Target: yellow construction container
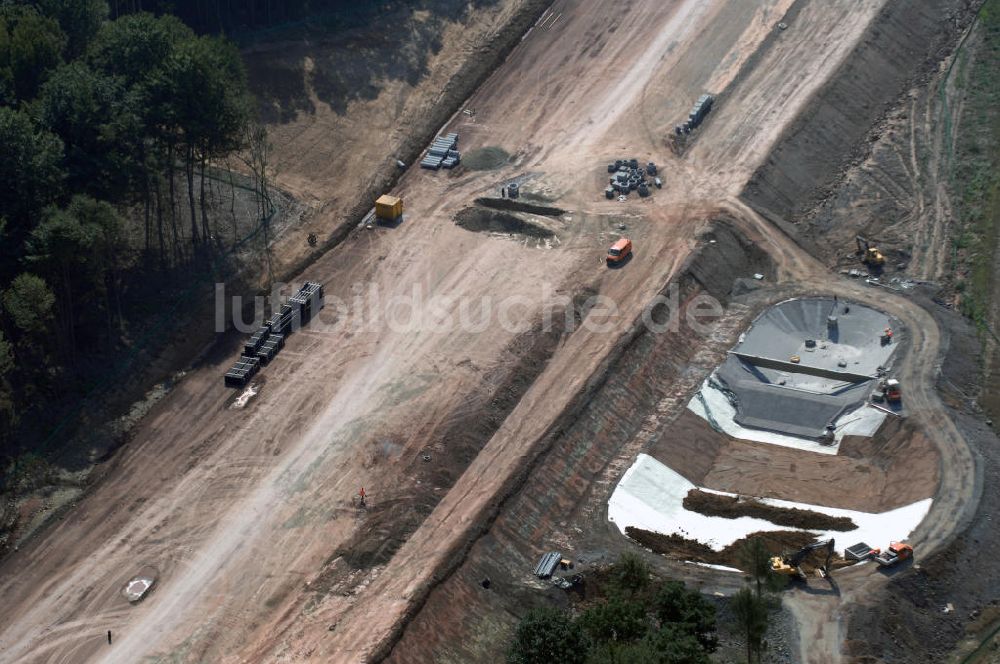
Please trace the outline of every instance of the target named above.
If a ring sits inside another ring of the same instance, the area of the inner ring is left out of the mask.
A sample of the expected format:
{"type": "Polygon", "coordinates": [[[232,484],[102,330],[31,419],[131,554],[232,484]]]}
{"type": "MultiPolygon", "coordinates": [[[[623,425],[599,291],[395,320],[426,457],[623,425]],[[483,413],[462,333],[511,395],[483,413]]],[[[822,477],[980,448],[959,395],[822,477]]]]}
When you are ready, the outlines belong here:
{"type": "Polygon", "coordinates": [[[401,198],[389,195],[382,195],[375,201],[375,209],[376,217],[383,220],[394,221],[403,215],[403,202],[401,198]]]}

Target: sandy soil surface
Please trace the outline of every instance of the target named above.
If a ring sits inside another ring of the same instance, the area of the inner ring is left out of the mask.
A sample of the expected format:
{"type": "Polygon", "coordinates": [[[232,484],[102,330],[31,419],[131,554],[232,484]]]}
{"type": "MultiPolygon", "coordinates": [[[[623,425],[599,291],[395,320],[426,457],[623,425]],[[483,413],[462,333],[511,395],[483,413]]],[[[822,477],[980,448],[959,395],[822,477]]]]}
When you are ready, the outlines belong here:
{"type": "MultiPolygon", "coordinates": [[[[547,0],[482,0],[468,5],[447,0],[429,0],[423,3],[402,3],[372,11],[372,22],[331,31],[322,25],[288,29],[242,52],[272,147],[268,167],[274,184],[295,197],[311,211],[293,225],[283,229],[272,248],[275,273],[282,275],[317,258],[328,243],[339,241],[346,221],[369,209],[374,198],[388,189],[400,172],[395,160],[414,163],[421,148],[447,118],[451,108],[465,99],[543,10],[547,0]],[[318,249],[311,248],[306,240],[311,233],[317,235],[318,249]]],[[[354,24],[358,17],[346,16],[347,23],[354,24]]]]}
{"type": "Polygon", "coordinates": [[[837,455],[822,455],[790,448],[733,439],[712,429],[706,421],[686,409],[677,419],[671,434],[656,441],[648,452],[700,486],[744,495],[773,498],[869,512],[879,512],[894,509],[934,495],[938,486],[939,475],[937,452],[924,433],[894,419],[888,421],[873,438],[846,436],[837,455]]]}
{"type": "MultiPolygon", "coordinates": [[[[777,274],[798,288],[836,291],[881,306],[911,330],[911,361],[902,375],[916,422],[939,447],[942,489],[916,540],[929,548],[945,542],[974,495],[973,463],[961,435],[943,415],[932,383],[939,343],[936,324],[923,309],[849,283],[832,284],[823,266],[735,197],[787,127],[876,16],[884,2],[848,0],[803,1],[793,29],[754,56],[791,3],[634,0],[626,10],[596,1],[557,0],[505,63],[467,103],[477,114],[456,116],[447,128],[462,133],[462,148],[499,146],[515,157],[511,166],[488,173],[409,172],[396,188],[407,201],[407,219],[398,228],[358,229],[302,276],[325,283],[329,299],[351,300],[354,284],[377,288],[384,297],[409,294],[414,289],[449,299],[417,303],[416,313],[454,312],[460,301],[516,296],[518,329],[406,329],[370,318],[358,322],[330,306],[325,317],[294,336],[264,375],[265,385],[244,411],[227,408],[234,394],[222,388],[221,372],[234,353],[216,358],[191,375],[156,410],[101,483],[61,522],[2,563],[0,648],[6,661],[368,661],[388,652],[435,585],[492,523],[503,500],[522,486],[549,436],[580,396],[604,380],[611,358],[619,355],[643,309],[671,278],[680,274],[697,235],[719,209],[777,260],[777,274]],[[615,299],[619,313],[604,330],[578,329],[532,360],[544,368],[481,441],[460,450],[451,449],[455,423],[467,421],[505,389],[540,314],[544,287],[571,294],[587,288],[615,299]],[[509,178],[568,210],[557,246],[459,229],[453,214],[509,178]],[[602,200],[606,159],[630,154],[665,166],[669,186],[639,203],[602,200]],[[719,111],[682,160],[668,156],[663,137],[704,87],[731,83],[719,111]],[[636,244],[635,258],[622,271],[603,268],[603,256],[612,231],[624,220],[636,244]],[[145,565],[160,573],[153,594],[130,607],[118,592],[145,565]],[[392,534],[394,519],[406,519],[414,530],[395,550],[381,557],[363,534],[392,534]],[[361,511],[352,500],[363,485],[370,494],[370,508],[361,511]],[[350,562],[358,547],[373,555],[350,562]]],[[[746,307],[730,313],[715,327],[709,343],[687,339],[697,366],[709,369],[739,329],[746,307]]],[[[662,416],[685,403],[698,377],[689,374],[673,395],[662,395],[662,416]]],[[[610,465],[597,478],[594,496],[614,481],[610,465]]],[[[620,440],[619,449],[633,451],[649,439],[620,440]]]]}

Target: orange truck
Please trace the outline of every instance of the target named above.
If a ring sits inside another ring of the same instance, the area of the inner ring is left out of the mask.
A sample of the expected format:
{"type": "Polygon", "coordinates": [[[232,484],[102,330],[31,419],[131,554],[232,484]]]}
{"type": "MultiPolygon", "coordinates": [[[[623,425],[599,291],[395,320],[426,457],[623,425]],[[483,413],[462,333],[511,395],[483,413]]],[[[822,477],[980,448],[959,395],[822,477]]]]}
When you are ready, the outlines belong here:
{"type": "Polygon", "coordinates": [[[632,253],[632,241],[626,238],[622,238],[618,240],[609,248],[607,258],[607,265],[612,266],[622,264],[632,253]]]}
{"type": "Polygon", "coordinates": [[[879,565],[885,567],[892,566],[909,559],[913,557],[913,547],[907,543],[901,542],[891,542],[889,548],[884,552],[878,549],[872,550],[871,555],[872,559],[879,565]]]}

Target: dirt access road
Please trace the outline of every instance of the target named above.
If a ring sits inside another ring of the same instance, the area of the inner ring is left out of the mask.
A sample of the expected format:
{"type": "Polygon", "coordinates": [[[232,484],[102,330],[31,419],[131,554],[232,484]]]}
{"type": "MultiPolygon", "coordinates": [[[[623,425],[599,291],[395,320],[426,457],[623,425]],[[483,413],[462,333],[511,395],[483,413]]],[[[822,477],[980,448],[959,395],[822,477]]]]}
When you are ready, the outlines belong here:
{"type": "Polygon", "coordinates": [[[796,21],[749,70],[744,68],[792,2],[635,1],[625,10],[595,1],[556,4],[468,105],[477,111],[472,121],[459,115],[448,127],[461,132],[463,149],[498,144],[516,159],[500,173],[407,173],[400,185],[410,216],[398,229],[358,230],[302,275],[326,283],[329,297],[352,301],[354,283],[388,298],[422,290],[415,314],[455,313],[460,303],[517,297],[506,317],[522,326],[491,324],[480,330],[390,325],[384,318],[327,314],[291,339],[277,361],[265,370],[263,390],[243,412],[226,408],[233,395],[221,387],[221,370],[232,354],[192,374],[157,409],[92,493],[70,515],[3,563],[0,588],[4,601],[0,649],[4,661],[361,661],[385,650],[403,619],[418,606],[432,578],[478,527],[572,395],[602,370],[607,354],[683,260],[698,229],[719,205],[731,208],[776,248],[785,275],[827,280],[790,242],[737,204],[735,197],[778,137],[853,45],[884,2],[802,1],[796,21]],[[495,387],[524,331],[541,314],[543,288],[572,293],[584,283],[615,300],[619,311],[602,332],[580,329],[564,340],[536,381],[452,487],[418,485],[420,453],[433,443],[436,457],[449,454],[442,436],[460,405],[495,387]],[[457,210],[514,176],[528,176],[527,188],[545,192],[566,210],[557,248],[549,249],[464,231],[450,221],[457,210]],[[371,527],[378,511],[436,491],[445,495],[387,564],[351,569],[335,559],[371,527]],[[641,203],[605,202],[601,196],[604,161],[625,154],[664,164],[669,187],[641,203]],[[742,78],[683,161],[669,157],[663,138],[703,89],[723,89],[742,78]],[[612,230],[625,218],[640,249],[625,270],[605,271],[600,261],[612,230]],[[121,585],[145,564],[159,570],[158,587],[146,601],[132,608],[120,596],[121,585]],[[358,511],[351,500],[360,485],[372,493],[372,510],[358,511]],[[312,592],[332,579],[345,593],[312,592]],[[109,628],[118,636],[109,649],[103,636],[109,628]]]}

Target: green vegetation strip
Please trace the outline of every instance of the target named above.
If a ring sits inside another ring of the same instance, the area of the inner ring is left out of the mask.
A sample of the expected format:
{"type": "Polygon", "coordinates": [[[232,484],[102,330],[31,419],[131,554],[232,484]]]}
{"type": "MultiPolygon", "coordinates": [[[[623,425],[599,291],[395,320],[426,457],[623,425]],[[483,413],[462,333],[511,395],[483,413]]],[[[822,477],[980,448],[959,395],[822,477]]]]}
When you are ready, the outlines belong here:
{"type": "Polygon", "coordinates": [[[955,287],[962,293],[961,310],[984,332],[988,331],[994,276],[994,264],[1000,226],[1000,0],[988,0],[982,7],[976,29],[980,37],[977,46],[968,58],[961,123],[962,130],[957,142],[955,166],[952,175],[953,188],[956,192],[960,226],[954,235],[954,248],[960,264],[967,272],[967,277],[958,281],[955,287]]]}

